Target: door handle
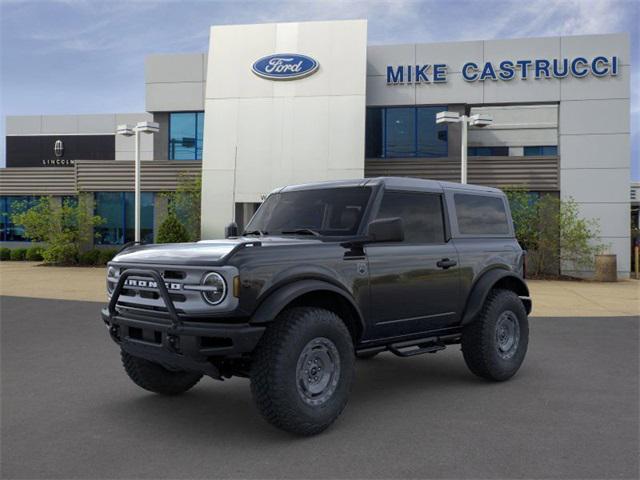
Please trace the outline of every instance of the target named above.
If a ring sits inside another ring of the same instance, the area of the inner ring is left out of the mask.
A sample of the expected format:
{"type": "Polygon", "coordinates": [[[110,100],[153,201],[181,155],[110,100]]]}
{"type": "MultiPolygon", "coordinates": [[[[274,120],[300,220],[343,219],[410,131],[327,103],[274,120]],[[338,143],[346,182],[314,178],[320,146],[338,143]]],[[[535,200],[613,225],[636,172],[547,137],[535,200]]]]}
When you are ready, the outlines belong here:
{"type": "Polygon", "coordinates": [[[436,263],[437,267],[444,269],[447,269],[456,265],[457,265],[457,261],[449,259],[450,258],[444,258],[436,263]]]}

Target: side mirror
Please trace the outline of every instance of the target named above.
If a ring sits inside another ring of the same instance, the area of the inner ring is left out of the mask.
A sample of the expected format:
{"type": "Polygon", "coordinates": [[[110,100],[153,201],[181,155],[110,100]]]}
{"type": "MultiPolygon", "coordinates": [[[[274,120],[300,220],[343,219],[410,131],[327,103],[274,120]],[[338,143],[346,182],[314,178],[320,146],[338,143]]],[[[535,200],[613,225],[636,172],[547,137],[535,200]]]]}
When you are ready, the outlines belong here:
{"type": "Polygon", "coordinates": [[[367,230],[367,236],[369,237],[369,241],[374,242],[400,242],[404,240],[403,224],[401,219],[397,217],[393,218],[387,218],[377,219],[369,223],[367,230]]]}
{"type": "Polygon", "coordinates": [[[225,238],[233,237],[237,237],[238,235],[238,225],[234,222],[230,222],[225,228],[225,238]]]}

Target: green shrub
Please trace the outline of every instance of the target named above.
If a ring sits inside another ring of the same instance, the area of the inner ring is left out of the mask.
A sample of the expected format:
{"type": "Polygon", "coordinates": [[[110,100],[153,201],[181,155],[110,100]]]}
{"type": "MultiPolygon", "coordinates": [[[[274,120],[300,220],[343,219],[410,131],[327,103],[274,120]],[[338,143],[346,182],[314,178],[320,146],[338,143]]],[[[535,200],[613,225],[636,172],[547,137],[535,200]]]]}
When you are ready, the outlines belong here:
{"type": "Polygon", "coordinates": [[[104,250],[99,250],[99,256],[97,262],[98,265],[105,265],[117,254],[118,250],[119,249],[102,249],[104,250]]]}
{"type": "Polygon", "coordinates": [[[49,264],[62,265],[69,265],[78,263],[78,259],[79,253],[77,245],[73,244],[56,244],[50,245],[42,252],[44,262],[49,264]]]}
{"type": "Polygon", "coordinates": [[[25,259],[28,261],[41,261],[43,260],[42,251],[42,247],[37,246],[33,246],[28,248],[26,252],[25,259]]]}
{"type": "Polygon", "coordinates": [[[201,194],[202,186],[201,177],[182,172],[179,177],[178,183],[176,191],[161,194],[168,200],[168,210],[170,214],[174,214],[184,226],[187,232],[188,241],[196,241],[200,239],[201,209],[201,194]]]}
{"type": "Polygon", "coordinates": [[[21,261],[25,260],[26,253],[27,249],[25,248],[16,248],[11,250],[10,255],[10,259],[13,261],[21,261]]]}
{"type": "Polygon", "coordinates": [[[92,200],[81,194],[77,199],[65,199],[61,204],[50,197],[41,197],[36,205],[30,206],[26,201],[14,205],[11,219],[15,225],[21,225],[24,229],[24,236],[34,241],[47,242],[42,253],[43,259],[46,263],[61,264],[70,264],[77,263],[81,245],[85,244],[94,238],[94,228],[105,222],[102,218],[92,214],[92,200]]]}
{"type": "Polygon", "coordinates": [[[183,224],[180,222],[175,214],[170,213],[161,224],[159,228],[157,242],[160,243],[177,243],[189,241],[189,236],[187,231],[183,224]]]}
{"type": "Polygon", "coordinates": [[[0,249],[0,261],[5,261],[10,260],[11,252],[11,251],[9,248],[3,247],[1,248],[0,249]]]}
{"type": "Polygon", "coordinates": [[[577,203],[572,198],[562,199],[550,194],[543,195],[537,199],[523,189],[504,189],[509,200],[514,223],[516,236],[523,249],[527,249],[527,271],[531,276],[558,275],[561,265],[570,270],[592,268],[595,255],[603,250],[605,246],[599,242],[599,226],[597,220],[581,218],[577,203]]]}
{"type": "Polygon", "coordinates": [[[95,265],[99,264],[100,257],[101,251],[97,249],[92,249],[81,253],[79,257],[79,263],[83,265],[95,265]]]}

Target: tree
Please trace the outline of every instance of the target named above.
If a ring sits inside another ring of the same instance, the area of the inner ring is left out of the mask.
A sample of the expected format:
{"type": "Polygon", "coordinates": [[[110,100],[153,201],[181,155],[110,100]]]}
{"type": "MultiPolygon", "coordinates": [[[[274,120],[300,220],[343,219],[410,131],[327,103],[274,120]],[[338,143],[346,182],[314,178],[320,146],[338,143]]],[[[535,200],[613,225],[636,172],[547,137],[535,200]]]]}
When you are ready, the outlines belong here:
{"type": "Polygon", "coordinates": [[[175,215],[179,221],[183,224],[187,232],[187,241],[196,241],[200,239],[201,206],[201,190],[202,186],[201,177],[196,177],[182,173],[179,178],[177,187],[175,192],[169,192],[164,194],[168,201],[168,206],[169,214],[175,215]]]}
{"type": "Polygon", "coordinates": [[[189,242],[189,236],[185,227],[179,220],[175,214],[169,213],[165,219],[161,224],[158,231],[157,240],[158,243],[174,243],[189,242]]]}
{"type": "Polygon", "coordinates": [[[605,250],[606,246],[599,241],[600,231],[598,220],[592,219],[585,219],[580,217],[578,205],[571,198],[560,203],[559,219],[558,221],[560,229],[560,260],[567,268],[579,270],[585,268],[589,269],[593,266],[594,260],[594,256],[605,250]]]}
{"type": "Polygon", "coordinates": [[[25,203],[15,205],[11,217],[14,224],[24,227],[24,236],[33,241],[39,241],[47,243],[42,252],[43,259],[46,263],[57,264],[73,264],[78,262],[78,258],[82,245],[92,240],[94,228],[105,222],[102,218],[91,213],[93,207],[83,195],[78,199],[64,199],[60,205],[50,197],[41,197],[34,207],[29,208],[25,203]]]}
{"type": "Polygon", "coordinates": [[[515,227],[516,236],[523,249],[527,250],[527,263],[528,271],[532,276],[550,275],[558,275],[561,265],[570,270],[590,269],[593,265],[594,256],[605,248],[599,242],[599,229],[597,220],[581,218],[578,206],[572,198],[562,200],[552,194],[545,194],[536,199],[525,190],[506,188],[505,192],[509,200],[515,227]]]}

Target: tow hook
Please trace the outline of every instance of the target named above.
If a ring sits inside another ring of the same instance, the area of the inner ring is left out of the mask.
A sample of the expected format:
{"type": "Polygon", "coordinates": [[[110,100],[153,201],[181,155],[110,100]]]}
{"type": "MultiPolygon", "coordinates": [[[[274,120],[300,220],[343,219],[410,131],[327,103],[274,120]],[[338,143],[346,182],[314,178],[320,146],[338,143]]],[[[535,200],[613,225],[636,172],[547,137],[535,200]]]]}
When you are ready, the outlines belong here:
{"type": "Polygon", "coordinates": [[[179,341],[179,337],[174,335],[169,334],[168,336],[167,334],[167,341],[170,349],[175,352],[179,353],[179,346],[180,348],[179,341]]]}
{"type": "Polygon", "coordinates": [[[113,325],[109,327],[108,326],[110,336],[111,336],[114,341],[119,342],[120,342],[121,338],[120,340],[119,328],[117,325],[113,325]]]}

